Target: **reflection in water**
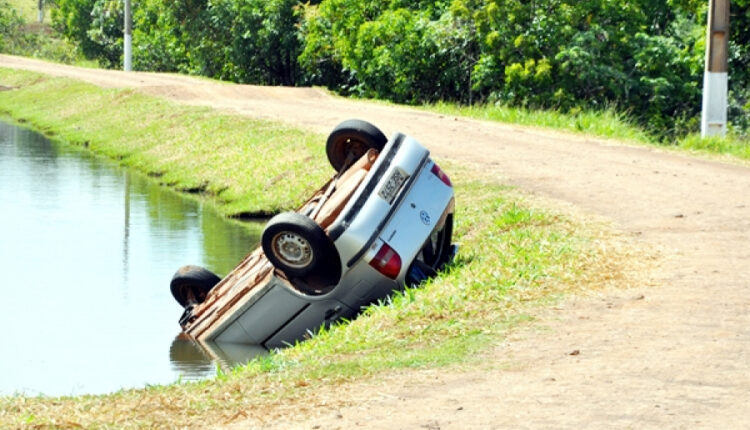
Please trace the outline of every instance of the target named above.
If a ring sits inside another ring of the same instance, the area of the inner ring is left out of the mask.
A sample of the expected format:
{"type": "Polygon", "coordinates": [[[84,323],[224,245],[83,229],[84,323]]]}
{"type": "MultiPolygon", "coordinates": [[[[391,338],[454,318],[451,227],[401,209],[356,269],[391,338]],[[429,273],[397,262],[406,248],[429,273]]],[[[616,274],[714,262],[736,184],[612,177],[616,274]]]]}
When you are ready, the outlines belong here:
{"type": "Polygon", "coordinates": [[[0,356],[0,395],[17,393],[56,395],[111,392],[123,388],[174,382],[183,373],[196,372],[173,365],[165,351],[179,329],[177,321],[182,311],[170,294],[168,285],[173,273],[184,264],[202,265],[223,277],[256,245],[262,226],[228,221],[197,201],[188,199],[155,184],[151,180],[80,151],[52,143],[40,135],[0,122],[0,271],[3,277],[0,289],[3,299],[0,326],[4,328],[3,352],[0,356]]]}
{"type": "Polygon", "coordinates": [[[170,358],[174,371],[181,375],[183,380],[197,380],[216,375],[216,367],[220,367],[223,372],[229,372],[233,367],[244,364],[256,357],[268,354],[268,350],[258,345],[245,345],[241,344],[208,342],[195,341],[182,333],[174,339],[170,348],[170,358]]]}
{"type": "Polygon", "coordinates": [[[125,178],[125,184],[124,188],[125,192],[124,201],[124,217],[123,242],[122,263],[123,270],[122,275],[126,284],[128,279],[127,274],[129,266],[129,248],[130,226],[130,173],[126,171],[125,178]]]}

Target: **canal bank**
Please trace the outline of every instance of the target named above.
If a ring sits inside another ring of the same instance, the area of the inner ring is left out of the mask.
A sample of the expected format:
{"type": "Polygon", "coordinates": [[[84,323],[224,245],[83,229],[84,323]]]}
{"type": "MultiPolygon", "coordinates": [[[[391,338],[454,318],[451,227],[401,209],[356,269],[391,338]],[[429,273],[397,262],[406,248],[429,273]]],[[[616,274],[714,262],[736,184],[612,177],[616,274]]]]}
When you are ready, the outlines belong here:
{"type": "MultiPolygon", "coordinates": [[[[176,427],[223,423],[251,415],[266,420],[285,412],[309,410],[321,404],[336,405],[346,401],[332,396],[342,384],[374,379],[411,368],[453,370],[481,365],[483,353],[503,340],[509,329],[530,320],[535,306],[547,304],[566,293],[593,288],[627,278],[626,268],[620,258],[624,252],[601,225],[584,225],[579,219],[549,210],[466,165],[448,162],[445,167],[455,181],[457,197],[457,239],[462,246],[457,264],[437,280],[366,312],[366,317],[322,333],[317,338],[263,359],[209,382],[153,387],[101,396],[57,399],[0,398],[1,422],[19,425],[86,427],[176,427]]],[[[318,186],[329,174],[322,150],[324,136],[312,137],[272,123],[259,122],[198,108],[187,108],[143,96],[131,90],[106,90],[70,81],[2,69],[0,85],[18,88],[1,94],[0,109],[55,138],[83,146],[141,170],[178,189],[198,191],[215,200],[225,215],[265,213],[292,206],[310,192],[304,186],[318,186]],[[247,124],[258,126],[253,142],[244,141],[249,133],[247,124]]]]}
{"type": "Polygon", "coordinates": [[[256,218],[293,208],[300,203],[330,176],[331,171],[324,154],[325,137],[269,121],[258,121],[205,108],[184,106],[126,89],[104,89],[70,79],[50,77],[35,73],[0,68],[0,86],[5,88],[0,94],[0,114],[24,126],[35,130],[54,140],[85,148],[150,176],[163,185],[207,199],[225,216],[243,218],[256,218]]]}

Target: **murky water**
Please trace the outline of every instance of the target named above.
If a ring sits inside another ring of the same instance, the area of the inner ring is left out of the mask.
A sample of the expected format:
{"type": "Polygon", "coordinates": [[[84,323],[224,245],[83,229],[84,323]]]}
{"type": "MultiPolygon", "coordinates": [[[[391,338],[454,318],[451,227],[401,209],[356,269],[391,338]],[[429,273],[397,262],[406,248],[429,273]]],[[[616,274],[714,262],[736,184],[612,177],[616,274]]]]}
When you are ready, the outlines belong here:
{"type": "Polygon", "coordinates": [[[0,122],[0,333],[0,395],[17,393],[55,395],[110,392],[127,388],[214,376],[217,363],[241,360],[257,351],[213,351],[175,338],[180,331],[177,322],[182,310],[169,293],[169,282],[176,269],[185,264],[203,265],[223,277],[256,245],[262,226],[229,222],[202,205],[156,185],[153,181],[83,152],[52,143],[40,135],[0,122]]]}

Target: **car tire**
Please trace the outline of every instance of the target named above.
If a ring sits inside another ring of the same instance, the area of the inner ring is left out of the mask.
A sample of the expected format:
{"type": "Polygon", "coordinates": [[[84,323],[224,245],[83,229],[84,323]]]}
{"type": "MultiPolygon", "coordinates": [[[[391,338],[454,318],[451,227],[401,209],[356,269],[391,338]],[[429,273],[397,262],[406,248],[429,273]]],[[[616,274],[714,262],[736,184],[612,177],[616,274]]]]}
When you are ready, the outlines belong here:
{"type": "Polygon", "coordinates": [[[337,250],[322,228],[314,221],[307,216],[294,212],[285,212],[274,216],[267,224],[262,234],[261,243],[264,253],[272,264],[286,274],[290,278],[304,278],[314,275],[326,274],[325,278],[338,278],[340,274],[340,260],[337,250]]]}
{"type": "Polygon", "coordinates": [[[386,136],[374,125],[366,121],[355,119],[351,119],[338,124],[328,137],[326,145],[326,153],[330,163],[336,171],[340,171],[345,168],[350,154],[352,155],[350,162],[357,160],[370,149],[374,149],[381,151],[387,142],[386,136]]]}
{"type": "Polygon", "coordinates": [[[440,270],[451,261],[455,250],[452,244],[453,222],[453,214],[449,214],[446,219],[445,223],[440,230],[433,231],[427,239],[407,270],[406,285],[412,287],[417,286],[428,279],[435,277],[440,270]]]}
{"type": "Polygon", "coordinates": [[[446,219],[445,223],[441,229],[432,233],[423,246],[420,252],[421,261],[436,271],[438,271],[449,261],[451,252],[453,225],[453,214],[450,214],[446,219]]]}
{"type": "Polygon", "coordinates": [[[221,279],[214,273],[202,267],[190,265],[187,265],[180,268],[174,275],[170,283],[170,289],[173,296],[183,308],[203,302],[209,292],[221,279]]]}

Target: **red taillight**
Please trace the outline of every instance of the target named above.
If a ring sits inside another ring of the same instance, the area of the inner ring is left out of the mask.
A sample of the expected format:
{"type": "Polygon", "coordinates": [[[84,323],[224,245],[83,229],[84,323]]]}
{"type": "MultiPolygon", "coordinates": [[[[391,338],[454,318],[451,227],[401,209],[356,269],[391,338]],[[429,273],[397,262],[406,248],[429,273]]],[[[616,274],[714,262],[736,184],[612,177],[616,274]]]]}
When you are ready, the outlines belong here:
{"type": "Polygon", "coordinates": [[[448,176],[441,170],[439,166],[435,163],[430,171],[434,174],[445,184],[450,187],[452,187],[452,184],[448,176]]]}
{"type": "Polygon", "coordinates": [[[401,258],[391,247],[384,243],[373,259],[369,263],[371,266],[384,275],[392,279],[396,279],[400,272],[402,264],[401,258]]]}

